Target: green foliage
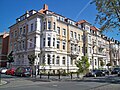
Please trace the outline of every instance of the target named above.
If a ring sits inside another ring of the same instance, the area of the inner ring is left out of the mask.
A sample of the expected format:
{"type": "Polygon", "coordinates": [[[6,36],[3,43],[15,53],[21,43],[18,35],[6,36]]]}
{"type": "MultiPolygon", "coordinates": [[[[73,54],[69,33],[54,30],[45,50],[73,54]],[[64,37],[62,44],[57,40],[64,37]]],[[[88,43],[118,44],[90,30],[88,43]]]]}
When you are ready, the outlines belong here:
{"type": "Polygon", "coordinates": [[[29,63],[29,64],[33,66],[35,61],[36,56],[34,55],[28,55],[29,63]]]}
{"type": "Polygon", "coordinates": [[[98,14],[96,16],[96,22],[100,24],[101,26],[100,30],[101,29],[103,31],[105,31],[106,29],[106,31],[111,29],[111,30],[116,28],[117,29],[120,31],[120,27],[119,29],[120,25],[120,0],[92,0],[91,4],[92,3],[95,3],[96,4],[96,8],[98,12],[98,14]]]}
{"type": "Polygon", "coordinates": [[[82,59],[77,61],[76,64],[76,65],[78,68],[78,72],[81,73],[86,73],[90,65],[88,61],[88,58],[86,56],[82,56],[82,59]]]}
{"type": "Polygon", "coordinates": [[[11,51],[7,57],[9,63],[14,62],[13,55],[13,51],[11,51]]]}

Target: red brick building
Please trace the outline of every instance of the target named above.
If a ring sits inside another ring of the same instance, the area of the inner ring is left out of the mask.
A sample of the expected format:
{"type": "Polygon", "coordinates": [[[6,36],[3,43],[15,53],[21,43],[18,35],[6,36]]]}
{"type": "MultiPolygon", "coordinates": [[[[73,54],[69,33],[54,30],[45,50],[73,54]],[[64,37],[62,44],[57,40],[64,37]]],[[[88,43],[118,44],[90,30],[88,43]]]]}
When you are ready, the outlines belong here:
{"type": "Polygon", "coordinates": [[[7,60],[6,62],[7,58],[8,51],[9,41],[9,34],[7,33],[1,33],[0,36],[0,66],[2,67],[6,67],[7,64],[7,60]]]}

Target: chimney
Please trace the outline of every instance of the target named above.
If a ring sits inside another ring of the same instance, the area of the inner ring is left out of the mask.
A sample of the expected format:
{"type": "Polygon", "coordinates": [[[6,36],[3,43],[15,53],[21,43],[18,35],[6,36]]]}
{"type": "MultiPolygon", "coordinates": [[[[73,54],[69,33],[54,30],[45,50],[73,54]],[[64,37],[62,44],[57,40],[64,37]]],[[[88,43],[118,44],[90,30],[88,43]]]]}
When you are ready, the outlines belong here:
{"type": "Polygon", "coordinates": [[[48,10],[48,5],[46,4],[44,4],[43,10],[48,10]]]}

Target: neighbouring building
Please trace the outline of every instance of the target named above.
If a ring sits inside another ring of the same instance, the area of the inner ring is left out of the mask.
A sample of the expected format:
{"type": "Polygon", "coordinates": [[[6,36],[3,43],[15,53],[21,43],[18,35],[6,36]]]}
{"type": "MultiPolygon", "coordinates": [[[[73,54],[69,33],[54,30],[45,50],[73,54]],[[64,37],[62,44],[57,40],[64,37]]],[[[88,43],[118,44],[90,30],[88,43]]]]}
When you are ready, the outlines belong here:
{"type": "Polygon", "coordinates": [[[23,15],[16,19],[16,23],[14,25],[10,26],[9,51],[14,51],[14,61],[13,65],[16,66],[28,66],[29,64],[28,56],[33,54],[37,56],[35,60],[35,66],[39,66],[40,69],[51,70],[55,73],[59,69],[61,69],[65,71],[76,71],[77,69],[76,65],[75,64],[76,60],[78,60],[82,58],[80,57],[85,55],[88,56],[90,64],[90,69],[101,68],[100,63],[102,61],[105,63],[104,68],[106,68],[105,64],[106,65],[109,61],[110,63],[109,43],[108,38],[101,34],[99,29],[91,25],[91,24],[84,20],[77,22],[74,21],[68,18],[58,14],[49,10],[48,11],[48,7],[45,3],[44,8],[38,11],[34,10],[28,11],[23,15]]]}
{"type": "Polygon", "coordinates": [[[9,33],[0,33],[0,66],[2,67],[6,67],[7,65],[7,56],[8,52],[9,38],[9,33]]]}

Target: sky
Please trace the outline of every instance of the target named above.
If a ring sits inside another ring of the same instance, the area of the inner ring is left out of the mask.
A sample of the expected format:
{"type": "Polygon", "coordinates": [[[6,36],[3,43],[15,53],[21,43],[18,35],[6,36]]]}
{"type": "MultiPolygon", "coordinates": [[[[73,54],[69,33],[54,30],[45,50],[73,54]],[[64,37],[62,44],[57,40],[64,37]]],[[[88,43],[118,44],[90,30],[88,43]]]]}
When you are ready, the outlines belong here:
{"type": "MultiPolygon", "coordinates": [[[[0,32],[4,32],[9,31],[9,27],[14,24],[15,24],[17,18],[24,14],[27,10],[38,10],[42,9],[44,4],[47,4],[50,11],[52,11],[64,16],[71,19],[75,21],[83,20],[83,19],[88,21],[90,23],[98,28],[99,28],[99,25],[97,24],[95,24],[95,18],[97,13],[96,6],[94,4],[90,4],[88,3],[92,0],[0,0],[0,12],[1,10],[0,17],[0,32]]],[[[111,38],[113,37],[115,40],[119,40],[120,42],[120,34],[116,34],[118,33],[115,31],[113,32],[105,32],[104,34],[111,38]]]]}

